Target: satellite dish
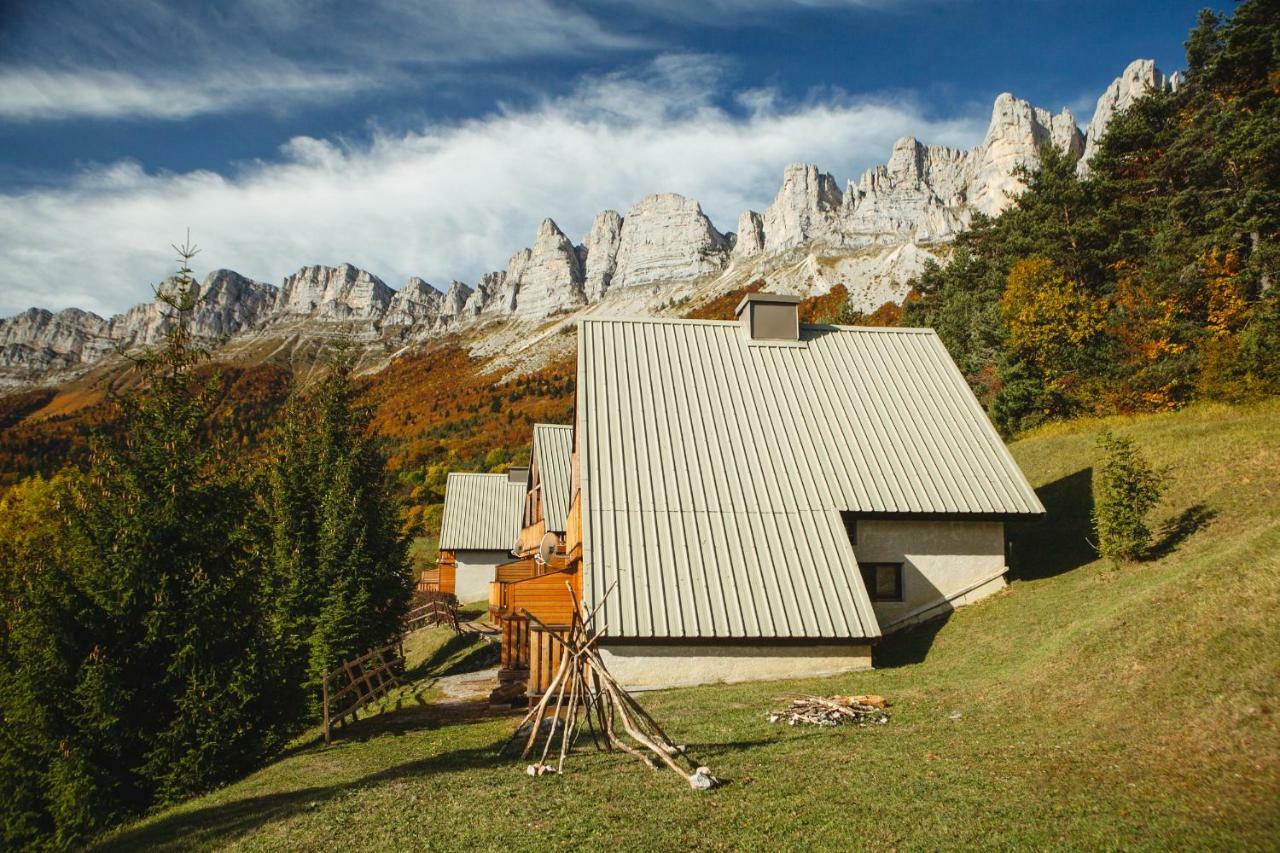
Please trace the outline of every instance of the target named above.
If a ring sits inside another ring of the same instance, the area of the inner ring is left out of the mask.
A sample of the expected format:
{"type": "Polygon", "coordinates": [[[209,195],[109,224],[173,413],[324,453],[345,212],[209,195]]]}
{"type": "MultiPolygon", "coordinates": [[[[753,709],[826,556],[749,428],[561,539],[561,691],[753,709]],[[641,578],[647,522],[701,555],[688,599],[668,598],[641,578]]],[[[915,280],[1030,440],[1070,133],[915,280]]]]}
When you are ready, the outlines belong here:
{"type": "Polygon", "coordinates": [[[548,564],[555,551],[558,544],[558,537],[553,533],[547,531],[541,539],[538,550],[538,560],[544,564],[548,564]]]}

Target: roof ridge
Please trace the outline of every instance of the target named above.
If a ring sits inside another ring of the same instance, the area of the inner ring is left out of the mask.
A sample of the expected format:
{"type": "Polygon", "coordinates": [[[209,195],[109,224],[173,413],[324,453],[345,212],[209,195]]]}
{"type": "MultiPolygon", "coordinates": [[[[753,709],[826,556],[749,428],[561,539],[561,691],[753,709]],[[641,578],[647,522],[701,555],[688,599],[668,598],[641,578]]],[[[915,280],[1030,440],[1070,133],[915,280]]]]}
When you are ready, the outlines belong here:
{"type": "MultiPolygon", "coordinates": [[[[735,320],[719,320],[686,318],[640,316],[617,316],[613,317],[581,317],[578,322],[583,323],[617,323],[667,325],[683,325],[729,327],[740,327],[742,322],[735,320]]],[[[930,327],[857,326],[851,325],[820,323],[801,323],[800,328],[819,329],[847,332],[869,332],[881,334],[892,333],[915,334],[936,334],[936,330],[930,327]]]]}

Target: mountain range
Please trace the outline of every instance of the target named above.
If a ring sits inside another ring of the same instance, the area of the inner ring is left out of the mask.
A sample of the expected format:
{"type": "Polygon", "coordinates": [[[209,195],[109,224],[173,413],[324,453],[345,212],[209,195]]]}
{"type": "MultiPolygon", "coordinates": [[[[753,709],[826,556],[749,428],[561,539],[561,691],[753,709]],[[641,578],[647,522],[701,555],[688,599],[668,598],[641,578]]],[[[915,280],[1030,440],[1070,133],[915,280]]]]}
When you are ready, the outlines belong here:
{"type": "MultiPolygon", "coordinates": [[[[653,314],[719,295],[763,278],[773,290],[812,295],[843,285],[857,311],[904,299],[908,282],[930,259],[944,260],[952,237],[966,229],[975,215],[998,216],[1022,188],[1020,168],[1036,166],[1041,148],[1049,144],[1077,160],[1083,175],[1111,118],[1149,90],[1179,84],[1177,75],[1166,78],[1150,60],[1136,60],[1100,95],[1089,126],[1082,131],[1067,108],[1054,114],[1007,93],[997,96],[984,140],[969,151],[925,144],[909,136],[896,142],[887,161],[844,185],[812,163],[787,166],[774,201],[763,211],[743,211],[731,233],[718,231],[695,200],[671,192],[646,196],[625,212],[601,211],[580,243],[576,243],[549,218],[542,221],[531,244],[471,285],[456,281],[441,289],[415,276],[396,291],[373,274],[350,265],[303,267],[276,287],[225,269],[212,272],[201,282],[192,326],[199,339],[218,343],[225,355],[289,351],[300,343],[350,333],[361,343],[365,367],[372,370],[425,341],[460,332],[473,351],[502,356],[513,366],[531,364],[572,344],[555,334],[582,312],[653,314]]],[[[54,313],[37,307],[0,321],[0,388],[62,383],[126,350],[161,341],[171,321],[164,303],[149,301],[107,319],[74,307],[54,313]]]]}

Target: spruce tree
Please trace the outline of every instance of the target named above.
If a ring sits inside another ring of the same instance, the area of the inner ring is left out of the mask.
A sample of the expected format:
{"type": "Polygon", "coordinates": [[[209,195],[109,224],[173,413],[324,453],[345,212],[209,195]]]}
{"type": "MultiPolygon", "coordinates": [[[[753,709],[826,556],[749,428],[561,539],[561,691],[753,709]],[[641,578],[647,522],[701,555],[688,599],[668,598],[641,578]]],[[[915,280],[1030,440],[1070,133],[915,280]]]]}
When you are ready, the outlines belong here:
{"type": "Polygon", "coordinates": [[[123,816],[225,782],[245,772],[281,740],[283,717],[274,686],[279,679],[261,604],[260,579],[265,533],[258,529],[252,479],[209,427],[218,377],[201,379],[196,369],[208,355],[193,340],[189,322],[199,294],[188,263],[195,250],[184,245],[180,273],[157,290],[167,329],[163,344],[134,358],[139,390],[116,398],[116,429],[93,437],[89,469],[56,488],[57,526],[45,534],[40,550],[23,546],[23,539],[6,534],[0,562],[20,567],[3,575],[5,631],[0,647],[0,740],[6,841],[39,839],[70,846],[123,816]]]}
{"type": "Polygon", "coordinates": [[[324,374],[311,389],[294,394],[276,440],[271,478],[272,586],[276,593],[276,620],[297,705],[315,710],[319,696],[319,681],[325,672],[370,649],[390,643],[399,636],[412,589],[407,540],[400,531],[402,509],[381,443],[371,434],[371,415],[353,375],[353,363],[345,347],[341,347],[324,374]]]}

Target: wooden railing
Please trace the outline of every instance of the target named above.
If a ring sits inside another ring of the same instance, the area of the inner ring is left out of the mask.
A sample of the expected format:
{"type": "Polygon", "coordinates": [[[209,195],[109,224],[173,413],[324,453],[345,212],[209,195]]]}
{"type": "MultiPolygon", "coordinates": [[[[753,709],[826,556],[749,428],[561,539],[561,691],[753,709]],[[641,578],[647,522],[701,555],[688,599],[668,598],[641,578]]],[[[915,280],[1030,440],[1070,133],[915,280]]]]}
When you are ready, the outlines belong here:
{"type": "Polygon", "coordinates": [[[495,581],[505,583],[520,581],[534,576],[537,572],[536,561],[531,558],[526,558],[497,565],[495,569],[495,581]]]}
{"type": "MultiPolygon", "coordinates": [[[[541,626],[535,624],[530,626],[528,645],[529,650],[528,677],[526,684],[526,695],[530,697],[541,696],[546,690],[560,665],[565,652],[565,647],[555,634],[550,633],[541,626]]],[[[568,631],[569,625],[545,625],[547,629],[568,631]]]]}
{"type": "Polygon", "coordinates": [[[531,554],[537,552],[542,538],[546,533],[545,520],[540,520],[534,524],[522,529],[516,550],[520,554],[531,554]]]}
{"type": "Polygon", "coordinates": [[[426,569],[421,574],[415,589],[420,593],[454,593],[456,581],[456,564],[452,561],[443,560],[436,563],[434,568],[426,569]]]}
{"type": "Polygon", "coordinates": [[[356,721],[360,709],[385,696],[392,687],[399,687],[397,672],[403,672],[404,661],[403,648],[399,642],[369,652],[343,664],[326,674],[322,680],[323,732],[326,744],[331,743],[331,729],[336,724],[346,725],[347,716],[356,721]]]}
{"type": "Polygon", "coordinates": [[[521,616],[506,616],[501,619],[502,637],[500,660],[500,669],[509,670],[529,669],[529,642],[530,632],[528,619],[521,616]]]}
{"type": "Polygon", "coordinates": [[[574,611],[573,598],[565,584],[576,580],[573,574],[565,571],[555,571],[506,585],[504,604],[508,613],[515,615],[531,613],[546,624],[567,624],[572,620],[574,611]]]}

